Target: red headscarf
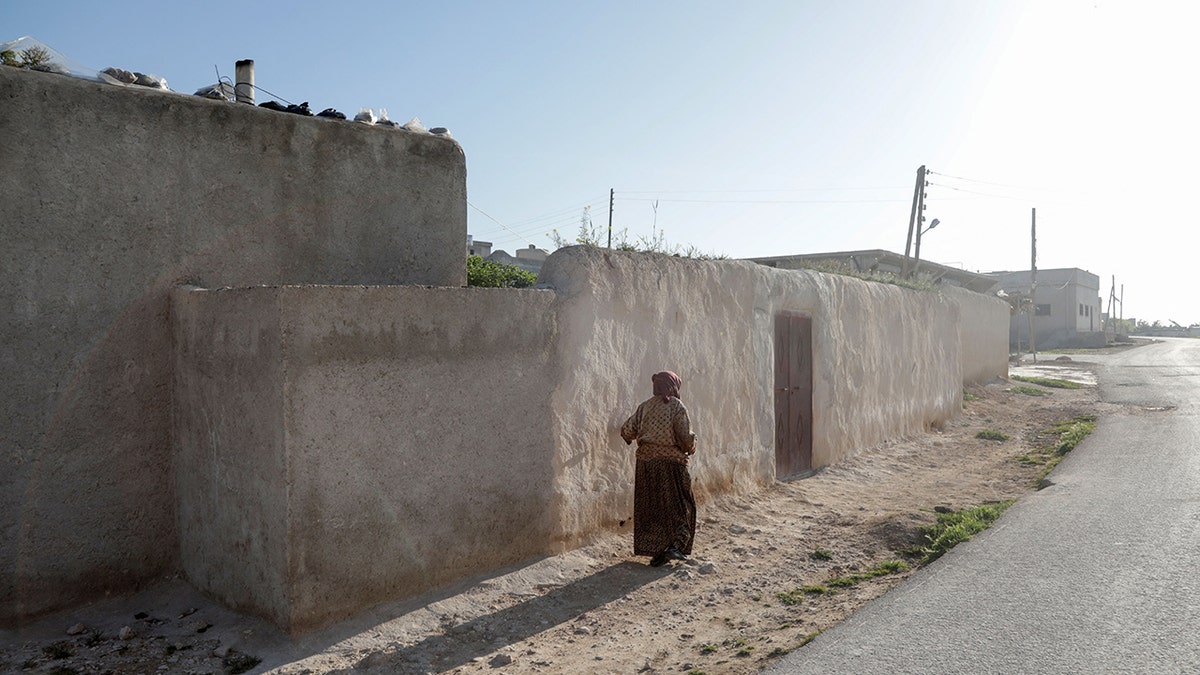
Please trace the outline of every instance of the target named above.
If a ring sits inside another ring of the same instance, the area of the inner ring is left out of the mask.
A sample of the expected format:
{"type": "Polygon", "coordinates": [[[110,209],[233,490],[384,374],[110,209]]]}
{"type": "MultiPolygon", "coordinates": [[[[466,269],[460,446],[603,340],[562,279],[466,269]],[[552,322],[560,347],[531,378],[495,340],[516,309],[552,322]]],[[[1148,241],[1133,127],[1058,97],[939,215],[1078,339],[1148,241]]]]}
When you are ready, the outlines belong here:
{"type": "Polygon", "coordinates": [[[671,397],[679,398],[679,392],[682,382],[678,375],[671,371],[662,371],[652,375],[653,391],[653,396],[661,396],[664,402],[669,402],[671,397]]]}

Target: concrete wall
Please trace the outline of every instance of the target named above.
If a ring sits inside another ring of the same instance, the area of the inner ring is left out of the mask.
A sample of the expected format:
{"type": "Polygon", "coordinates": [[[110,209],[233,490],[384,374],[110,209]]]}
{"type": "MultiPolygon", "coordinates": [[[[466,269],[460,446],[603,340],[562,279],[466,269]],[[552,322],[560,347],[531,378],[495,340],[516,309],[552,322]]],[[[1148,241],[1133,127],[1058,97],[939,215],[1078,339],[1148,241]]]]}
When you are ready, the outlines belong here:
{"type": "Polygon", "coordinates": [[[993,295],[980,294],[958,289],[941,289],[941,293],[959,306],[959,337],[963,384],[981,383],[999,376],[1007,378],[1008,360],[1008,331],[1011,312],[1009,303],[993,295]]]}
{"type": "Polygon", "coordinates": [[[288,525],[290,468],[285,435],[284,374],[280,287],[209,291],[185,287],[172,292],[175,353],[173,387],[174,492],[177,496],[180,563],[187,578],[229,606],[251,608],[287,606],[288,525]]]}
{"type": "Polygon", "coordinates": [[[393,287],[299,287],[177,291],[175,307],[179,357],[176,384],[176,433],[183,569],[194,583],[234,607],[266,616],[295,631],[318,625],[389,598],[412,595],[470,574],[525,559],[548,550],[553,477],[550,384],[556,380],[554,293],[542,290],[393,287]]]}
{"type": "Polygon", "coordinates": [[[168,288],[181,281],[215,287],[297,283],[461,285],[466,282],[462,254],[466,231],[465,162],[461,147],[449,139],[282,113],[148,89],[116,87],[44,73],[0,67],[0,239],[0,314],[0,379],[8,389],[0,402],[0,455],[5,469],[0,514],[0,624],[137,584],[178,567],[169,419],[171,336],[168,319],[168,288]]]}
{"type": "Polygon", "coordinates": [[[921,292],[841,276],[769,268],[742,261],[703,262],[664,256],[574,248],[557,250],[548,260],[539,279],[559,291],[560,360],[567,364],[553,398],[557,429],[556,543],[570,548],[632,515],[632,451],[617,435],[620,424],[650,392],[649,375],[664,368],[678,371],[684,382],[682,397],[690,411],[700,440],[691,473],[700,496],[743,491],[774,480],[774,316],[783,311],[803,312],[813,317],[814,385],[814,467],[832,464],[860,449],[944,423],[960,411],[963,382],[1006,374],[1007,304],[956,288],[948,293],[921,292]]]}
{"type": "Polygon", "coordinates": [[[666,367],[679,371],[700,443],[692,471],[699,498],[747,491],[775,480],[774,319],[781,311],[801,312],[813,317],[814,399],[814,466],[830,465],[864,448],[942,424],[959,412],[965,373],[986,377],[1005,373],[1007,303],[967,291],[919,292],[835,275],[779,270],[739,261],[706,262],[576,247],[551,255],[542,278],[553,290],[324,286],[176,291],[175,434],[182,565],[192,582],[236,608],[261,614],[294,631],[314,627],[389,598],[409,596],[476,572],[579,545],[631,520],[634,450],[619,439],[619,425],[650,392],[649,374],[666,367]]]}

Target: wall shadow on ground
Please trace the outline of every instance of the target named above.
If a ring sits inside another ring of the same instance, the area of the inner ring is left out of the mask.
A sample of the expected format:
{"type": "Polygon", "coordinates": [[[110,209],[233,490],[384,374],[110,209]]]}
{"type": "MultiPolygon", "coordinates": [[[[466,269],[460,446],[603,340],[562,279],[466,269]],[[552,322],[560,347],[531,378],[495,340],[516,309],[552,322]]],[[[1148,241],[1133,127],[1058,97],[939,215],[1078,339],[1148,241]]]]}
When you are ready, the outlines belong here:
{"type": "MultiPolygon", "coordinates": [[[[443,632],[397,650],[370,655],[346,673],[367,668],[387,672],[423,672],[431,667],[438,672],[448,671],[488,654],[570,621],[588,612],[625,596],[638,588],[671,575],[674,570],[670,567],[653,568],[643,563],[624,561],[589,576],[577,580],[515,605],[460,624],[445,626],[443,632]]],[[[591,638],[582,634],[579,641],[586,642],[591,638]]],[[[534,655],[529,657],[532,663],[541,657],[534,655]]]]}

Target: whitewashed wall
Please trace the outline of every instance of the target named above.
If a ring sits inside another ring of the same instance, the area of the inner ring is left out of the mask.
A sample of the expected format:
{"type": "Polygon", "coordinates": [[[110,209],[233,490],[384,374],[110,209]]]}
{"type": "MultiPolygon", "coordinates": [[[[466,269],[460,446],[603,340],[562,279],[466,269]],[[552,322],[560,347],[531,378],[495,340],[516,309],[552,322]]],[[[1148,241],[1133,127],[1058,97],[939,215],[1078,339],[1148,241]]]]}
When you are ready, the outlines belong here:
{"type": "Polygon", "coordinates": [[[518,290],[399,286],[310,286],[215,290],[180,289],[175,292],[175,435],[182,566],[192,582],[237,608],[265,615],[294,631],[314,627],[386,599],[409,596],[471,574],[574,546],[631,525],[634,449],[619,439],[618,427],[651,390],[650,374],[664,368],[678,371],[699,439],[692,471],[699,499],[747,491],[775,480],[774,319],[782,311],[809,313],[813,321],[814,399],[814,467],[829,465],[871,446],[946,422],[961,409],[963,342],[982,328],[961,326],[963,313],[994,326],[1000,368],[1006,364],[1007,304],[965,310],[977,297],[923,292],[806,271],[777,270],[739,261],[699,261],[574,247],[551,255],[541,278],[550,289],[518,290]]]}
{"type": "Polygon", "coordinates": [[[691,470],[699,496],[742,491],[774,481],[774,317],[782,311],[805,312],[813,317],[814,397],[813,466],[831,465],[859,450],[945,423],[959,411],[966,366],[972,378],[1002,375],[1006,366],[1007,305],[977,294],[925,292],[808,271],[777,270],[741,261],[704,261],[576,247],[558,251],[548,260],[539,280],[557,290],[560,333],[557,350],[563,365],[553,400],[557,426],[556,541],[563,546],[572,546],[631,518],[633,450],[618,437],[619,425],[650,392],[650,374],[663,369],[675,370],[684,381],[682,393],[700,440],[691,470]],[[965,351],[962,345],[983,335],[989,336],[965,351]],[[963,327],[964,310],[972,325],[963,327]]]}

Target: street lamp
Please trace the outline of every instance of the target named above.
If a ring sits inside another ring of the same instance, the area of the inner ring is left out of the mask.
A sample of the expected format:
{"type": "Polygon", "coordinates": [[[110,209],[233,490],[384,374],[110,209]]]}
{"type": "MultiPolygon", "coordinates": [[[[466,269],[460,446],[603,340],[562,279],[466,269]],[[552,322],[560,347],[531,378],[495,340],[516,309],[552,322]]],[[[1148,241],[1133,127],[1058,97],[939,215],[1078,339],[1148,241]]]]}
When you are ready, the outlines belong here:
{"type": "Polygon", "coordinates": [[[918,229],[915,245],[915,253],[914,257],[918,264],[920,259],[921,237],[922,234],[934,228],[940,223],[940,219],[934,218],[930,223],[928,227],[923,229],[918,229]]]}

